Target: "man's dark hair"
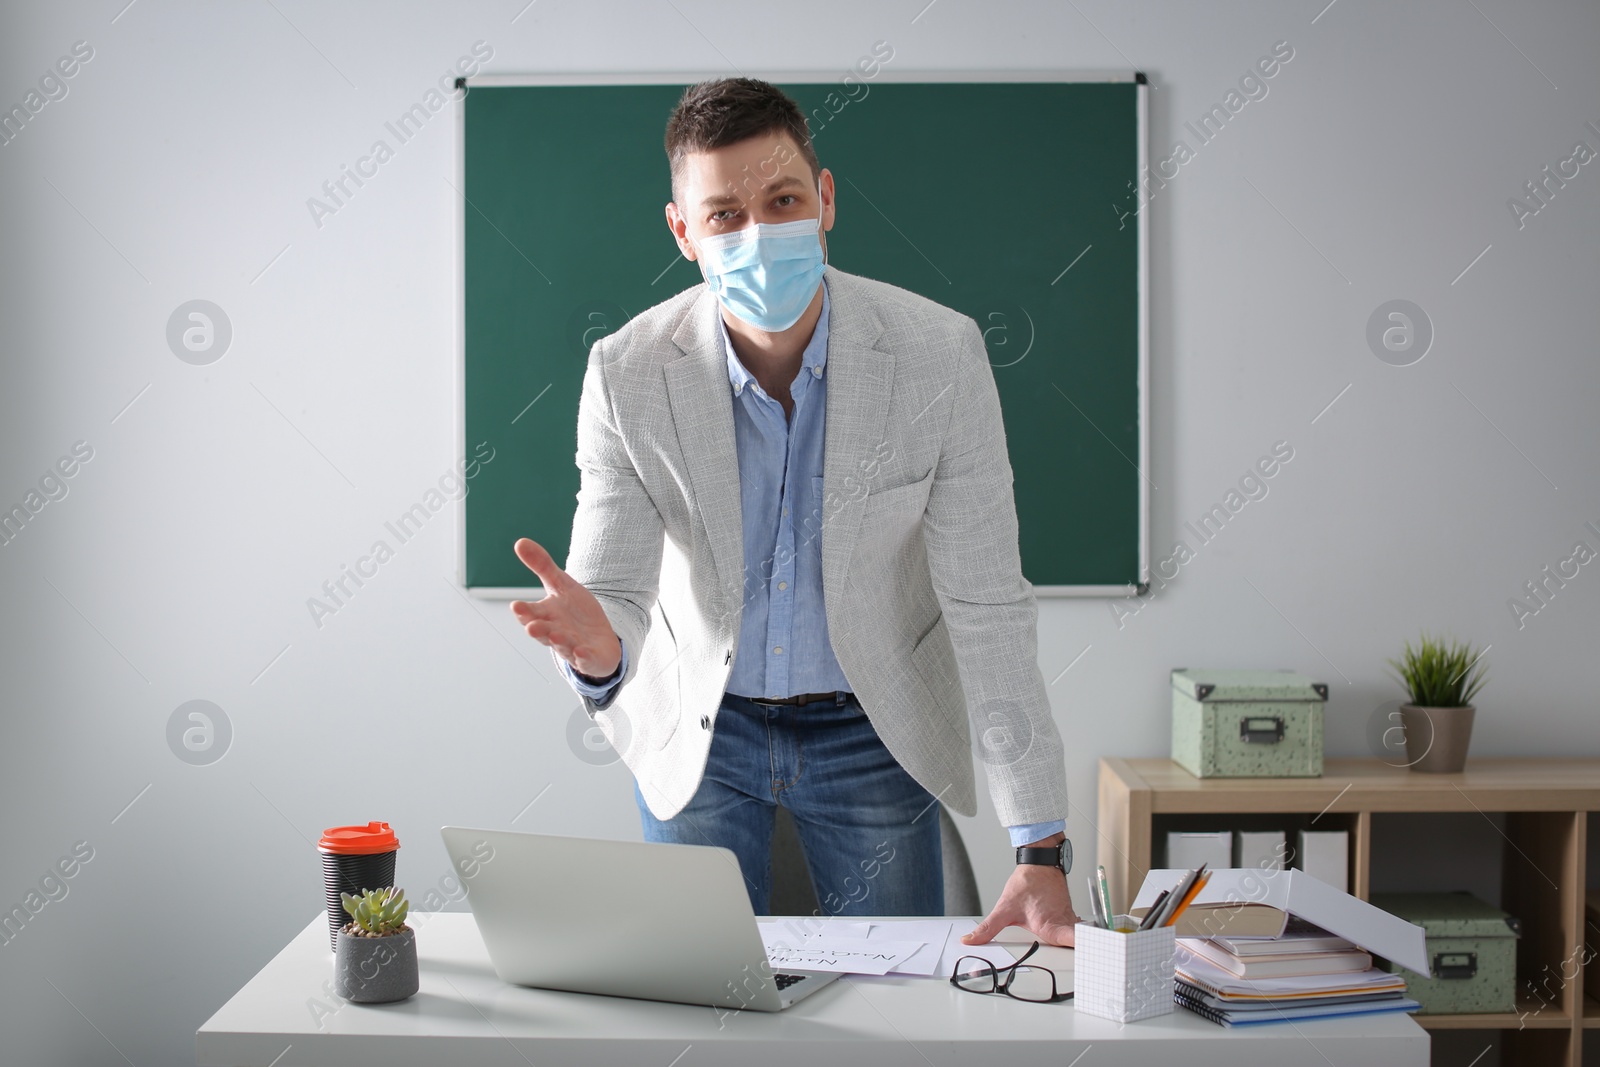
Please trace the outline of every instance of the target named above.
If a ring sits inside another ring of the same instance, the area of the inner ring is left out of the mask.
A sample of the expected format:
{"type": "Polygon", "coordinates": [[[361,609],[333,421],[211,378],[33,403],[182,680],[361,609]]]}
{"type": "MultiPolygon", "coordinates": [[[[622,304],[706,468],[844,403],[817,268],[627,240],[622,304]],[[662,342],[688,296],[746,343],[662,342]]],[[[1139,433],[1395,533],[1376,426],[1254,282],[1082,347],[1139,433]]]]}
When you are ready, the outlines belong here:
{"type": "MultiPolygon", "coordinates": [[[[666,125],[665,148],[672,176],[673,198],[677,201],[683,159],[688,153],[713,150],[770,132],[788,133],[811,169],[814,181],[820,174],[820,165],[812,145],[804,115],[795,101],[768,82],[739,76],[703,82],[687,87],[666,125]]],[[[735,195],[744,195],[744,190],[736,190],[735,195]]]]}

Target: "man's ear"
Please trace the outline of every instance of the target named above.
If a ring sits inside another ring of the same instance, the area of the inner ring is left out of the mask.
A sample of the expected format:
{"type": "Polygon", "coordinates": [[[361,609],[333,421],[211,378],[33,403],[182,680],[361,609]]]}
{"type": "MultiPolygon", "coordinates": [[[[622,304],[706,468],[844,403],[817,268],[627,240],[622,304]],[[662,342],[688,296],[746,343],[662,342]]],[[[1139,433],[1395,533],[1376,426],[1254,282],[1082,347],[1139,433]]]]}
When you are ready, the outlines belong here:
{"type": "Polygon", "coordinates": [[[692,244],[688,239],[686,232],[686,222],[679,211],[675,202],[668,201],[664,209],[669,230],[673,235],[682,255],[687,259],[692,261],[697,258],[692,244]]]}
{"type": "Polygon", "coordinates": [[[823,168],[819,176],[822,183],[824,202],[822,208],[823,227],[824,232],[829,231],[833,228],[836,216],[835,186],[833,176],[828,168],[823,168]]]}

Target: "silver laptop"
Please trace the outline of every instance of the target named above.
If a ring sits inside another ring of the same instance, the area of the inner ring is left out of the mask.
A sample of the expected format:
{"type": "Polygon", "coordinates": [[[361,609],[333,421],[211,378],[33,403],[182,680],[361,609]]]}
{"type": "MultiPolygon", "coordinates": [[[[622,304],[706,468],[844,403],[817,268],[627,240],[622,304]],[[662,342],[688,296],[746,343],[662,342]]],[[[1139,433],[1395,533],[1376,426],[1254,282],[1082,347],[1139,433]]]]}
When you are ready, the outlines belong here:
{"type": "Polygon", "coordinates": [[[734,852],[723,847],[605,840],[445,826],[440,831],[494,967],[500,978],[517,985],[761,1011],[781,1011],[840,976],[836,973],[777,972],[768,959],[734,852]]]}

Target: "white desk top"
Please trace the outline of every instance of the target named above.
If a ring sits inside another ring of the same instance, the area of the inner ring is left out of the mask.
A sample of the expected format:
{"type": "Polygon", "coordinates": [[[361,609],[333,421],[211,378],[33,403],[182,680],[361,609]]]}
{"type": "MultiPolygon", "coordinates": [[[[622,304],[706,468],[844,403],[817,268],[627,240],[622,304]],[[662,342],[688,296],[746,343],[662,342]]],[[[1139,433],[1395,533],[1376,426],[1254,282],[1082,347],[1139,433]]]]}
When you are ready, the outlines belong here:
{"type": "MultiPolygon", "coordinates": [[[[383,1006],[346,1003],[331,992],[332,962],[326,914],[321,911],[291,942],[197,1031],[197,1063],[203,1067],[303,1067],[308,1064],[495,1067],[528,1063],[666,1066],[826,1064],[870,1061],[876,1067],[1027,1063],[1064,1067],[1093,1045],[1093,1067],[1181,1063],[1188,1067],[1366,1067],[1427,1067],[1429,1035],[1404,1013],[1280,1024],[1240,1031],[1227,1029],[1184,1011],[1124,1025],[1079,1014],[1070,1001],[1047,1006],[959,991],[942,978],[903,976],[845,976],[781,1013],[740,1011],[517,987],[496,977],[470,913],[415,913],[421,990],[409,1000],[383,1006]]],[[[1031,959],[1070,982],[1072,951],[1043,946],[1031,959]]],[[[1013,926],[997,940],[1027,947],[1034,938],[1013,926]]]]}

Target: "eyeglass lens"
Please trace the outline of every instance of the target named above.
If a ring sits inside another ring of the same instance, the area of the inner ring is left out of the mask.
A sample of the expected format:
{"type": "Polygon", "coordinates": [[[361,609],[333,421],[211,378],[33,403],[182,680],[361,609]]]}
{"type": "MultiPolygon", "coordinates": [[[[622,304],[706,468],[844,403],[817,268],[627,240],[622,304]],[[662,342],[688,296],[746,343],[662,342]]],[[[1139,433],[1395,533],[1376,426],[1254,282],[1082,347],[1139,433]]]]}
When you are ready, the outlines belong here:
{"type": "Polygon", "coordinates": [[[1040,1001],[1049,1001],[1056,992],[1053,974],[1047,969],[1022,965],[1003,968],[1004,977],[999,976],[991,963],[978,957],[963,957],[956,965],[954,977],[959,988],[975,992],[986,993],[1000,991],[1002,981],[1005,991],[1018,999],[1040,1001]]]}
{"type": "Polygon", "coordinates": [[[1006,986],[1007,992],[1019,999],[1037,1001],[1049,1001],[1055,992],[1055,985],[1052,973],[1046,969],[1023,965],[1014,969],[1006,986]]]}

